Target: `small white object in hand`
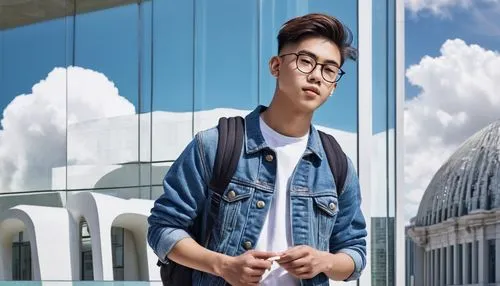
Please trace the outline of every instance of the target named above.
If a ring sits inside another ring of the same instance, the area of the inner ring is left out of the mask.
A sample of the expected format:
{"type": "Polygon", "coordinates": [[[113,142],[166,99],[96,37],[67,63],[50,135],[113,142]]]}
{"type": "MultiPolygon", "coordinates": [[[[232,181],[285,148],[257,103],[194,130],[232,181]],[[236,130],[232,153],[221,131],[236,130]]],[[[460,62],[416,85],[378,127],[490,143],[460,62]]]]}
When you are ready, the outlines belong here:
{"type": "Polygon", "coordinates": [[[267,259],[267,260],[272,262],[276,261],[280,259],[280,256],[274,256],[267,259]]]}

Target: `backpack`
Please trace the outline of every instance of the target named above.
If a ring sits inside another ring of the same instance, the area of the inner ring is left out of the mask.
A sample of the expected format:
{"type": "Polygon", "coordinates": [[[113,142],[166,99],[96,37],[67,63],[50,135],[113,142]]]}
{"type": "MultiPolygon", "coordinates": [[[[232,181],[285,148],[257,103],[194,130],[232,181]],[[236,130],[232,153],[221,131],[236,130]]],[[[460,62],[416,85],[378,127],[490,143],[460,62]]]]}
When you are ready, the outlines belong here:
{"type": "MultiPolygon", "coordinates": [[[[218,127],[218,143],[211,181],[209,187],[221,196],[230,181],[236,169],[241,153],[243,145],[244,133],[244,118],[237,116],[228,118],[224,117],[219,119],[218,127]]],[[[318,131],[332,173],[337,187],[337,194],[339,197],[343,189],[347,174],[347,157],[334,137],[321,131],[318,131]]],[[[160,274],[163,285],[174,286],[181,286],[192,285],[192,269],[189,268],[167,259],[165,263],[158,260],[157,264],[160,268],[160,274]]],[[[209,234],[218,212],[220,201],[216,196],[212,196],[211,199],[209,215],[207,219],[207,231],[209,234]]],[[[201,219],[195,219],[193,225],[188,231],[196,240],[199,244],[204,245],[204,243],[199,240],[201,228],[201,219]]]]}

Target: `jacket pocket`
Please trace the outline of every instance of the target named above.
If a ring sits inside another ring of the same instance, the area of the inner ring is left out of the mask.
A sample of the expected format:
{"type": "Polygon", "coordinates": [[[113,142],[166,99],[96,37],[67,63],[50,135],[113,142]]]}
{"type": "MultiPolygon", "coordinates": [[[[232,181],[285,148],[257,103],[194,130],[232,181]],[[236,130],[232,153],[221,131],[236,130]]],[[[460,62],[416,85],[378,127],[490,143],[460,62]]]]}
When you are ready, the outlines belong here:
{"type": "Polygon", "coordinates": [[[316,225],[318,232],[317,238],[318,244],[318,248],[323,251],[328,251],[329,240],[331,236],[338,212],[338,200],[336,196],[330,195],[324,195],[313,197],[314,202],[315,214],[317,225],[316,225]]]}
{"type": "Polygon", "coordinates": [[[242,209],[246,209],[246,206],[255,188],[231,182],[224,191],[221,196],[213,192],[213,196],[218,196],[219,201],[220,200],[218,213],[216,221],[214,223],[214,228],[212,233],[216,235],[215,239],[216,245],[215,250],[224,254],[231,238],[238,220],[243,220],[242,209]]]}

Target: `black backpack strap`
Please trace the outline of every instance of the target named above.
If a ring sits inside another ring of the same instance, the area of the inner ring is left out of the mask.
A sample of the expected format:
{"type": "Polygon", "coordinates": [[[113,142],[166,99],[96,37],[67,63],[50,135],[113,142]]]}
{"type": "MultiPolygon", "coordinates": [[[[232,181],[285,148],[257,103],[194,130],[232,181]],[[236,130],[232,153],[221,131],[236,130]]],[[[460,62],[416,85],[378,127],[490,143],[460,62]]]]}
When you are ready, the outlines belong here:
{"type": "Polygon", "coordinates": [[[320,136],[323,147],[332,173],[334,177],[335,182],[337,189],[337,195],[340,196],[343,190],[345,182],[347,176],[348,166],[347,157],[338,143],[333,136],[318,130],[320,136]]]}
{"type": "Polygon", "coordinates": [[[206,224],[206,228],[208,235],[205,243],[208,243],[211,231],[218,214],[221,199],[224,191],[229,184],[236,170],[240,157],[243,145],[244,133],[244,121],[242,117],[233,117],[227,118],[223,117],[219,119],[218,130],[218,141],[216,155],[213,168],[210,186],[217,195],[212,195],[211,198],[210,208],[206,224]]]}
{"type": "Polygon", "coordinates": [[[210,184],[211,188],[221,195],[229,183],[237,167],[240,157],[243,144],[244,132],[244,122],[243,118],[238,116],[229,118],[223,117],[219,119],[218,130],[218,142],[216,155],[214,163],[212,176],[210,184]]]}

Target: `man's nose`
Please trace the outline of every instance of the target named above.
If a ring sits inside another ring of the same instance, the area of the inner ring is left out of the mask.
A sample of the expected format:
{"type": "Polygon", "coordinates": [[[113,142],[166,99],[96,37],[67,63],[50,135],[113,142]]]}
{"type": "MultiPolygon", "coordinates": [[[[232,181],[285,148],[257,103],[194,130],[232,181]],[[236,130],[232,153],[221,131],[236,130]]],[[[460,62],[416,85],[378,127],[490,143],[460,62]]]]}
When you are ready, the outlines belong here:
{"type": "Polygon", "coordinates": [[[321,72],[321,67],[320,65],[316,65],[316,66],[309,74],[308,79],[313,82],[321,82],[322,77],[321,72]]]}

